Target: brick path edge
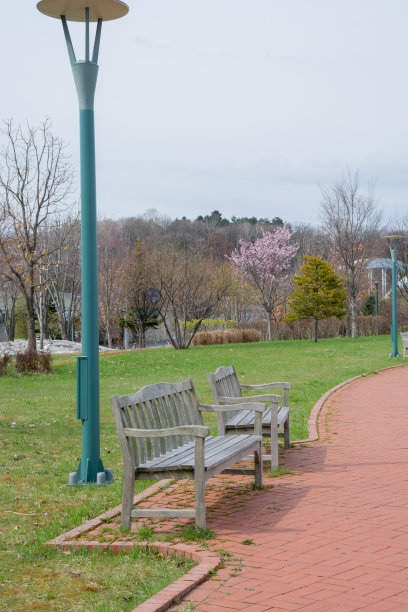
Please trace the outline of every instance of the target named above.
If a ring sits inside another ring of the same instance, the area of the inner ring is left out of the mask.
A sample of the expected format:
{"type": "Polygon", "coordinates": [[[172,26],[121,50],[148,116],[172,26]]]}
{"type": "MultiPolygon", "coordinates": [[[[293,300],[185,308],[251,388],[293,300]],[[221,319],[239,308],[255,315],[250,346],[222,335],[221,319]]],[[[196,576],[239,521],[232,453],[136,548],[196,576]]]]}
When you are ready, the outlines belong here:
{"type": "Polygon", "coordinates": [[[308,438],[306,439],[293,441],[292,444],[303,444],[319,440],[319,433],[318,426],[319,418],[324,408],[327,408],[326,402],[334,393],[357,380],[391,369],[403,367],[407,367],[408,364],[397,364],[399,365],[390,366],[369,373],[365,373],[354,377],[342,382],[330,389],[320,397],[313,407],[308,420],[308,438]]]}
{"type": "MultiPolygon", "coordinates": [[[[108,549],[111,553],[116,554],[123,552],[130,552],[135,546],[142,547],[156,553],[187,558],[197,562],[197,566],[175,581],[135,608],[133,612],[160,612],[165,611],[205,580],[217,569],[221,562],[220,557],[216,554],[193,545],[181,544],[172,544],[164,542],[142,542],[138,544],[126,541],[119,541],[109,544],[96,541],[79,541],[77,538],[103,524],[104,520],[113,518],[121,513],[121,504],[104,513],[63,534],[45,543],[45,545],[63,550],[81,548],[85,548],[90,551],[97,549],[102,551],[108,549]]],[[[169,481],[163,480],[152,485],[134,497],[134,505],[150,497],[160,490],[169,481]]]]}
{"type": "MultiPolygon", "coordinates": [[[[121,510],[120,504],[95,518],[45,543],[46,546],[58,548],[62,550],[86,547],[88,551],[96,549],[103,550],[109,549],[111,553],[130,552],[134,546],[143,546],[149,551],[175,556],[186,557],[197,562],[199,564],[183,576],[175,581],[135,608],[132,612],[163,612],[175,604],[212,574],[219,566],[221,561],[218,555],[195,546],[180,544],[173,545],[165,542],[143,542],[139,544],[125,541],[117,541],[111,544],[100,543],[96,541],[81,542],[75,539],[101,525],[106,519],[110,519],[120,514],[121,510]]],[[[294,441],[293,444],[303,444],[319,440],[318,422],[323,410],[327,408],[326,403],[329,397],[339,390],[359,379],[390,369],[401,367],[408,367],[408,364],[400,364],[356,376],[340,383],[322,395],[313,407],[308,420],[308,439],[294,441]]],[[[152,485],[134,497],[134,505],[152,496],[162,488],[167,481],[163,480],[152,485]]]]}

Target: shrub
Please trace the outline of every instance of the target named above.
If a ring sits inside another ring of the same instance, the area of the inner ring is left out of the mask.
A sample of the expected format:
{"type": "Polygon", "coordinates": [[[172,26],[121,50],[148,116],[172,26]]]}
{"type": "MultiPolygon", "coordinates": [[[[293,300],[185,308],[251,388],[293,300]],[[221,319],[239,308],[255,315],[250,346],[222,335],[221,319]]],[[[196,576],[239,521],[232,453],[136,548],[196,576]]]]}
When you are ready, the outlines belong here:
{"type": "Polygon", "coordinates": [[[16,354],[15,365],[15,372],[22,374],[26,374],[34,372],[45,373],[51,373],[51,354],[46,352],[38,353],[28,350],[27,351],[16,354]]]}
{"type": "Polygon", "coordinates": [[[248,329],[244,329],[242,330],[243,336],[243,342],[257,342],[261,341],[261,332],[256,329],[250,328],[248,329]]]}
{"type": "Polygon", "coordinates": [[[24,374],[35,371],[37,371],[37,353],[29,350],[16,354],[15,363],[15,372],[24,374]]]}
{"type": "Polygon", "coordinates": [[[4,356],[0,358],[0,376],[4,376],[7,372],[7,366],[11,359],[11,356],[7,354],[4,355],[4,356]]]}
{"type": "Polygon", "coordinates": [[[238,343],[249,342],[256,342],[261,340],[261,331],[254,329],[244,329],[232,328],[230,329],[224,330],[202,331],[197,333],[193,339],[192,344],[195,346],[201,345],[238,343]]]}
{"type": "Polygon", "coordinates": [[[52,369],[51,364],[51,360],[52,358],[50,353],[48,352],[40,352],[38,355],[38,371],[41,373],[46,374],[51,373],[52,369]]]}

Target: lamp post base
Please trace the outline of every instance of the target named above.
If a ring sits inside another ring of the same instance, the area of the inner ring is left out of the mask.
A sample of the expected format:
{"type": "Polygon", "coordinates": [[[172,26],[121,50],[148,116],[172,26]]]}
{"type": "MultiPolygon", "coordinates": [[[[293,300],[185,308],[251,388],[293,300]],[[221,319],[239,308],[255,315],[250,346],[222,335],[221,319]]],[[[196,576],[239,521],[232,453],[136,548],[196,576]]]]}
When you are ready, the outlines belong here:
{"type": "Polygon", "coordinates": [[[390,355],[390,358],[397,358],[402,356],[397,352],[397,353],[392,352],[390,355]]]}
{"type": "Polygon", "coordinates": [[[69,475],[69,479],[68,486],[82,485],[104,486],[112,483],[114,479],[113,470],[109,468],[103,469],[102,461],[99,460],[102,467],[101,471],[98,471],[96,475],[96,480],[90,478],[85,480],[80,478],[80,465],[76,472],[71,472],[69,475]]]}

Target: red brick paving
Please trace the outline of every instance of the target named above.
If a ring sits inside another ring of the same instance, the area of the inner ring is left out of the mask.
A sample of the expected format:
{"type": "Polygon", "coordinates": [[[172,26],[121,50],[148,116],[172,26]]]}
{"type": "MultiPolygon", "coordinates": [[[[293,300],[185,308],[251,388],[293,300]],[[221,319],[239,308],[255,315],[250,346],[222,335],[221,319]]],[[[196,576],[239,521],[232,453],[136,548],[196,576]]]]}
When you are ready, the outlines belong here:
{"type": "MultiPolygon", "coordinates": [[[[208,550],[222,555],[225,564],[215,575],[187,594],[183,602],[172,610],[190,609],[190,603],[201,612],[251,611],[351,612],[357,610],[369,612],[408,611],[408,369],[399,367],[353,381],[332,394],[326,394],[314,409],[314,415],[324,403],[318,422],[320,440],[299,445],[284,452],[282,464],[296,474],[273,479],[264,474],[265,489],[254,492],[251,477],[221,476],[211,479],[207,486],[207,528],[215,531],[217,539],[210,542],[208,550]]],[[[132,522],[132,533],[127,536],[119,531],[120,516],[118,507],[49,543],[58,546],[86,544],[130,548],[137,539],[137,528],[146,523],[152,526],[158,536],[170,535],[174,537],[187,520],[141,520],[132,522]]],[[[134,499],[145,506],[192,506],[195,500],[192,481],[178,481],[163,491],[159,483],[134,499]]],[[[200,581],[217,562],[213,554],[203,561],[203,568],[198,567],[179,581],[179,593],[200,581]]],[[[174,583],[139,607],[147,612],[167,609],[178,585],[174,583]]],[[[316,429],[308,423],[312,439],[316,439],[316,429]]],[[[185,554],[198,549],[185,547],[185,554]]],[[[163,542],[155,546],[169,549],[163,542]]]]}
{"type": "Polygon", "coordinates": [[[319,418],[320,441],[287,451],[284,460],[284,466],[297,472],[297,476],[286,476],[275,481],[273,487],[245,497],[245,507],[231,508],[229,516],[222,516],[221,511],[211,506],[211,494],[208,506],[208,527],[217,533],[217,543],[211,549],[223,548],[241,561],[230,561],[212,578],[194,590],[176,610],[193,601],[195,610],[206,612],[241,610],[260,612],[268,610],[301,610],[305,612],[352,611],[408,611],[408,369],[394,368],[372,376],[360,379],[336,392],[326,400],[326,408],[319,418]],[[246,546],[241,543],[245,539],[252,539],[255,544],[246,546]]]}

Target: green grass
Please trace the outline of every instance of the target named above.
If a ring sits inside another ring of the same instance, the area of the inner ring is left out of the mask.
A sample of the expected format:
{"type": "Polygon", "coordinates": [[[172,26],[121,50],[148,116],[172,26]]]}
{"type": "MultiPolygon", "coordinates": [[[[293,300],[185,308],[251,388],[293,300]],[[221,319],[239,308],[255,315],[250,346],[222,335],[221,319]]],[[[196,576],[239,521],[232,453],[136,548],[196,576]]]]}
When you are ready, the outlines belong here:
{"type": "MultiPolygon", "coordinates": [[[[80,422],[75,419],[76,406],[75,357],[58,355],[53,359],[54,373],[50,376],[23,377],[12,373],[0,379],[0,596],[2,610],[40,609],[45,610],[126,610],[135,607],[136,599],[127,601],[129,591],[141,591],[153,582],[158,589],[161,578],[149,578],[151,562],[145,563],[146,579],[138,559],[138,570],[132,573],[131,566],[136,560],[126,556],[70,554],[44,549],[44,542],[121,502],[122,474],[120,449],[108,399],[112,395],[132,392],[149,383],[161,381],[179,381],[191,376],[194,380],[200,402],[212,402],[206,374],[219,366],[234,363],[241,382],[256,383],[280,380],[295,383],[291,395],[291,439],[301,439],[307,436],[307,420],[312,406],[324,392],[345,379],[401,362],[401,359],[389,359],[391,345],[389,336],[354,339],[319,340],[317,344],[301,341],[194,347],[187,350],[157,349],[101,356],[101,454],[105,468],[114,468],[115,482],[107,487],[67,487],[68,473],[76,470],[80,457],[81,439],[80,422]],[[72,569],[78,565],[84,568],[79,578],[72,569]],[[144,587],[131,583],[137,573],[144,587]],[[65,586],[57,589],[56,585],[63,574],[65,586]],[[101,586],[86,588],[87,581],[101,586]],[[76,588],[80,580],[83,588],[76,588]]],[[[215,417],[207,421],[215,433],[215,417]]],[[[174,570],[186,571],[175,564],[174,570]]],[[[140,489],[150,483],[138,483],[140,489]]]]}
{"type": "Polygon", "coordinates": [[[277,478],[288,475],[293,475],[297,474],[293,471],[289,469],[282,467],[278,467],[277,469],[269,472],[268,475],[269,478],[277,478]]]}

